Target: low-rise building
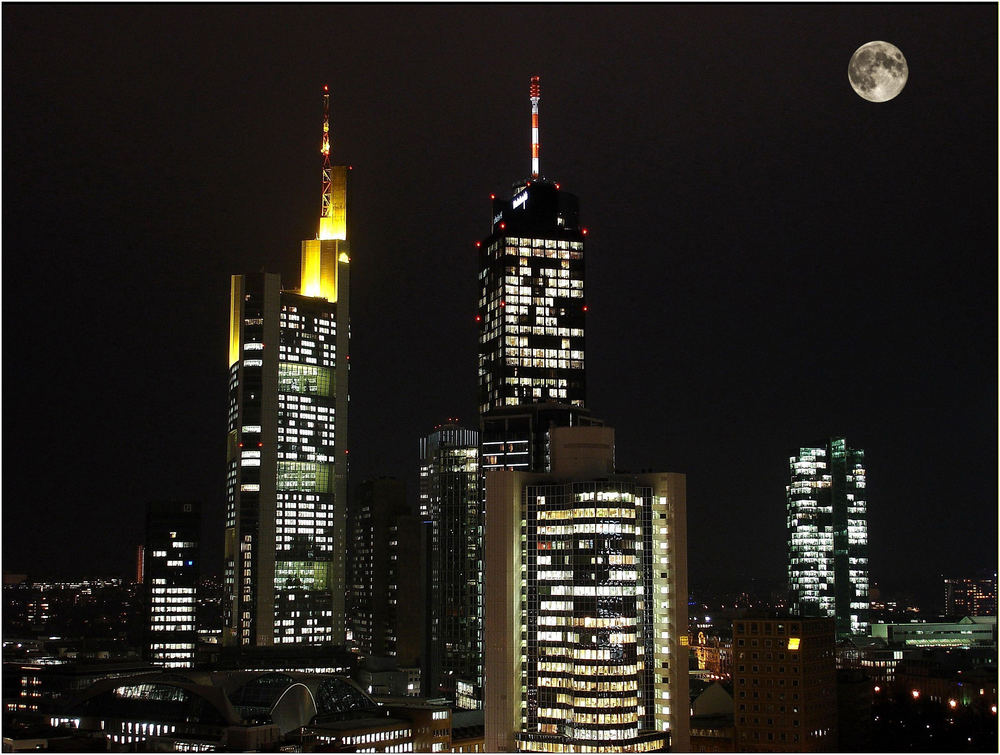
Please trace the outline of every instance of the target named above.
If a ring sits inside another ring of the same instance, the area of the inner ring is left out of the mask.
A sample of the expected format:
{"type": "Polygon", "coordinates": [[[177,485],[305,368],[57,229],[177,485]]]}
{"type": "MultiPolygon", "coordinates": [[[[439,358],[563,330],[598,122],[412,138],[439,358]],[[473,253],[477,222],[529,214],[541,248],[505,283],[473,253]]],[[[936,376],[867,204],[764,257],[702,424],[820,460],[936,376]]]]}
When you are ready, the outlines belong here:
{"type": "Polygon", "coordinates": [[[761,614],[734,621],[733,630],[735,660],[733,676],[736,709],[734,713],[737,752],[809,752],[832,751],[837,746],[836,689],[833,619],[761,614]]]}
{"type": "Polygon", "coordinates": [[[291,746],[303,751],[442,752],[451,748],[451,712],[444,705],[402,703],[385,706],[366,694],[346,676],[268,671],[211,672],[187,670],[144,674],[97,682],[60,712],[49,717],[50,725],[105,740],[111,749],[200,752],[260,750],[291,746]]]}
{"type": "Polygon", "coordinates": [[[954,621],[914,621],[903,623],[872,623],[871,632],[872,638],[884,640],[889,648],[954,648],[997,647],[997,616],[966,616],[954,621]]]}

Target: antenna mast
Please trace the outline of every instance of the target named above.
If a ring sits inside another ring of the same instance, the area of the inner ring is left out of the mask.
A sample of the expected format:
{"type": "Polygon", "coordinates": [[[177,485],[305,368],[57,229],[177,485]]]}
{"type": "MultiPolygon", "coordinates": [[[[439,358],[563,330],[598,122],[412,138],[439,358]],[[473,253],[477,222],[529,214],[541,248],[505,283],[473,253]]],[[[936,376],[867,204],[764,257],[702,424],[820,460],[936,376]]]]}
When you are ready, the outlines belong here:
{"type": "Polygon", "coordinates": [[[323,156],[322,179],[322,195],[321,218],[333,218],[333,186],[330,159],[330,95],[328,85],[324,85],[323,89],[324,117],[321,152],[323,156]]]}
{"type": "Polygon", "coordinates": [[[539,154],[540,150],[539,139],[539,131],[538,127],[539,113],[538,107],[540,98],[540,85],[538,76],[532,76],[530,80],[529,93],[531,103],[532,121],[532,130],[531,134],[532,142],[532,170],[531,174],[533,179],[539,178],[539,154]]]}

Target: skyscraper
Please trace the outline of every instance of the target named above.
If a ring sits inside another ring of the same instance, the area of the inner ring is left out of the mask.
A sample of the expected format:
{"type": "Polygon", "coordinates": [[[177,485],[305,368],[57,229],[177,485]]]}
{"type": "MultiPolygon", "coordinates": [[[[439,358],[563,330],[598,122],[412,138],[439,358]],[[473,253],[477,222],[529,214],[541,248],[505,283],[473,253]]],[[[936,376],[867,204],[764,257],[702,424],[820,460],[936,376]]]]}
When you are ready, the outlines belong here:
{"type": "Polygon", "coordinates": [[[514,184],[510,199],[493,198],[491,234],[479,243],[479,409],[481,416],[505,407],[552,401],[583,408],[585,401],[585,355],[584,238],[587,231],[579,225],[578,197],[562,190],[560,184],[542,177],[539,172],[538,107],[540,96],[538,77],[532,77],[530,92],[532,107],[532,176],[514,184]]]}
{"type": "Polygon", "coordinates": [[[485,745],[488,751],[572,752],[576,751],[639,752],[688,749],[688,704],[686,517],[685,475],[672,473],[616,474],[614,466],[614,430],[606,427],[555,427],[550,430],[551,473],[499,470],[487,472],[485,573],[486,621],[485,745]]]}
{"type": "Polygon", "coordinates": [[[415,663],[423,650],[421,613],[423,609],[421,575],[422,550],[420,546],[421,522],[407,503],[404,481],[391,477],[366,478],[360,485],[349,507],[348,621],[354,644],[363,656],[394,657],[400,665],[409,666],[415,663]]]}
{"type": "Polygon", "coordinates": [[[321,211],[317,237],[302,242],[300,288],[284,289],[277,274],[236,275],[232,277],[229,352],[229,399],[225,573],[227,593],[225,642],[245,646],[265,646],[293,643],[344,643],[345,541],[346,512],[349,303],[349,249],[346,199],[349,168],[330,164],[329,95],[325,87],[321,211]]]}
{"type": "Polygon", "coordinates": [[[427,677],[426,694],[449,696],[462,708],[480,707],[483,670],[481,625],[482,619],[482,515],[478,463],[478,433],[450,421],[420,440],[420,505],[422,518],[430,523],[431,536],[429,545],[430,585],[427,677]]]}
{"type": "Polygon", "coordinates": [[[868,588],[868,552],[866,486],[863,450],[850,448],[844,438],[833,438],[823,447],[805,447],[789,459],[790,484],[786,487],[787,519],[788,577],[791,613],[804,616],[834,617],[837,638],[868,632],[870,615],[868,588]]]}
{"type": "Polygon", "coordinates": [[[190,667],[194,664],[197,636],[197,594],[201,563],[200,553],[201,529],[200,504],[191,502],[150,502],[146,508],[145,533],[142,581],[145,589],[146,619],[145,625],[147,658],[150,663],[167,667],[190,667]]]}

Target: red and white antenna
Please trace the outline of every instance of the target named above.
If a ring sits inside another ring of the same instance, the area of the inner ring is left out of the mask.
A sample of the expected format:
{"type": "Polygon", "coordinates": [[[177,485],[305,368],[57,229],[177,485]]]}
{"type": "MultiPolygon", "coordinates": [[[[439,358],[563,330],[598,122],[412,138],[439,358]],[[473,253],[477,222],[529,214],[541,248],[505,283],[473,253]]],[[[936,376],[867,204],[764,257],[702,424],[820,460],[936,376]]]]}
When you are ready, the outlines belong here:
{"type": "Polygon", "coordinates": [[[324,114],[323,133],[321,151],[323,157],[322,180],[322,195],[321,218],[332,218],[333,210],[333,194],[330,155],[330,95],[328,85],[324,85],[323,90],[324,114]]]}
{"type": "Polygon", "coordinates": [[[540,85],[538,76],[532,76],[530,80],[529,93],[531,103],[532,121],[532,129],[531,133],[532,145],[532,178],[537,179],[539,176],[539,155],[540,151],[539,136],[539,112],[538,108],[540,97],[540,85]]]}

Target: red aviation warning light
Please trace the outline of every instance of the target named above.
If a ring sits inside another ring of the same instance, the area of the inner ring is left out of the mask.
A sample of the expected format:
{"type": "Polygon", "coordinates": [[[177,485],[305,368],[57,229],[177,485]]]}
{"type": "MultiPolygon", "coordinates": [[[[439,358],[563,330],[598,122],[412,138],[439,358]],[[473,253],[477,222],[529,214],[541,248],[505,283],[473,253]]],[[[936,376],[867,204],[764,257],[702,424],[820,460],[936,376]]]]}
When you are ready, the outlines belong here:
{"type": "Polygon", "coordinates": [[[539,155],[540,151],[539,134],[539,112],[538,107],[540,99],[540,79],[537,75],[530,78],[529,93],[532,117],[531,120],[532,126],[531,130],[532,150],[532,178],[538,178],[540,174],[539,171],[539,155]]]}

